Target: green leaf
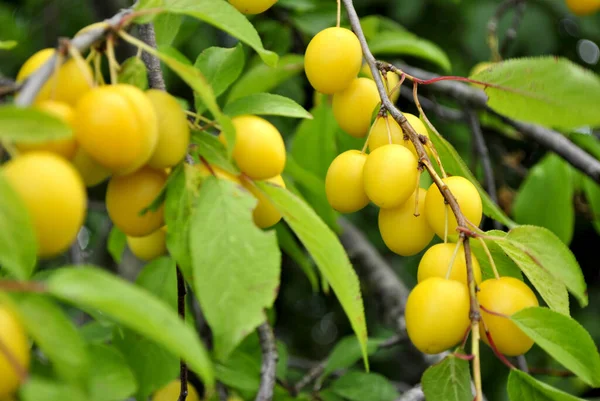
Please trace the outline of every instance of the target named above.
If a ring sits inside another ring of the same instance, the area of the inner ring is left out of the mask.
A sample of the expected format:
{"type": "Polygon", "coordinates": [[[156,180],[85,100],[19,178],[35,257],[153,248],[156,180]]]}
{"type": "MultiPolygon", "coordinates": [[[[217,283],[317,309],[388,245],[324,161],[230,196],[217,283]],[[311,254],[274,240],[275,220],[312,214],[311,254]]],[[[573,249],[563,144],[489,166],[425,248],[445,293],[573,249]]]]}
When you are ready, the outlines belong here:
{"type": "Polygon", "coordinates": [[[165,256],[154,260],[147,264],[139,274],[136,280],[136,284],[151,292],[166,303],[167,305],[171,306],[174,311],[177,311],[177,283],[176,264],[172,258],[165,256]]]}
{"type": "Polygon", "coordinates": [[[270,51],[264,49],[260,38],[253,25],[249,22],[247,18],[226,1],[204,0],[163,0],[166,11],[176,14],[187,15],[205,22],[214,26],[237,38],[255,50],[266,64],[272,66],[276,65],[278,60],[278,55],[270,51]]]}
{"type": "Polygon", "coordinates": [[[530,224],[544,227],[550,230],[560,238],[567,246],[571,241],[574,233],[575,213],[573,202],[574,190],[574,175],[570,166],[556,154],[550,153],[531,169],[520,188],[513,205],[513,212],[515,220],[521,224],[530,224]]]}
{"type": "Polygon", "coordinates": [[[469,169],[456,150],[446,139],[430,130],[426,123],[425,124],[430,134],[430,138],[437,151],[445,169],[448,173],[465,177],[477,188],[482,200],[484,214],[489,217],[496,220],[509,228],[515,227],[517,224],[508,217],[506,215],[498,205],[494,203],[478,181],[469,169]]]}
{"type": "Polygon", "coordinates": [[[148,88],[148,77],[146,67],[143,61],[139,58],[134,56],[127,59],[121,66],[121,70],[119,71],[118,80],[119,83],[129,84],[135,86],[144,91],[148,88]]]}
{"type": "Polygon", "coordinates": [[[203,157],[209,164],[214,165],[234,175],[239,175],[240,173],[239,169],[227,158],[227,151],[224,145],[216,136],[204,131],[192,131],[192,141],[197,147],[196,149],[199,155],[203,157]]]}
{"type": "Polygon", "coordinates": [[[374,55],[405,55],[415,57],[429,61],[435,64],[448,73],[451,69],[451,63],[445,52],[433,42],[420,38],[413,34],[407,31],[401,32],[396,31],[392,32],[383,32],[376,35],[373,39],[369,40],[369,47],[374,55]]]}
{"type": "MultiPolygon", "coordinates": [[[[362,353],[361,345],[355,336],[348,336],[339,340],[327,358],[324,370],[320,380],[321,381],[334,372],[341,369],[346,369],[351,367],[362,358],[362,353]]],[[[378,349],[379,344],[383,341],[381,340],[368,339],[367,346],[368,355],[374,354],[378,349]]]]}
{"type": "Polygon", "coordinates": [[[511,118],[552,127],[567,129],[585,126],[600,126],[600,114],[596,112],[600,107],[600,78],[592,72],[566,59],[553,56],[543,56],[508,60],[495,64],[490,68],[475,75],[471,78],[493,85],[485,88],[490,107],[499,113],[511,118]]]}
{"type": "Polygon", "coordinates": [[[313,119],[312,115],[301,106],[293,100],[283,96],[267,93],[255,93],[242,98],[239,98],[227,104],[224,109],[224,113],[232,117],[242,115],[266,115],[281,116],[294,118],[313,119]]]}
{"type": "Polygon", "coordinates": [[[564,315],[542,307],[532,307],[521,310],[510,317],[520,329],[556,360],[592,387],[600,387],[600,355],[592,337],[576,320],[564,315]]]}
{"type": "Polygon", "coordinates": [[[529,375],[519,370],[513,369],[510,373],[507,388],[509,397],[511,401],[521,401],[525,400],[530,401],[584,401],[583,399],[575,397],[571,395],[552,387],[545,383],[538,381],[529,375]]]}
{"type": "Polygon", "coordinates": [[[12,295],[16,301],[14,305],[18,311],[27,332],[40,349],[49,360],[59,377],[71,382],[79,380],[88,375],[88,356],[86,346],[79,332],[71,321],[54,301],[42,295],[21,293],[12,295]]]}
{"type": "Polygon", "coordinates": [[[10,50],[14,48],[18,45],[18,42],[14,40],[0,40],[0,50],[10,50]]]}
{"type": "Polygon", "coordinates": [[[183,16],[169,13],[162,13],[157,15],[153,22],[155,31],[157,45],[158,47],[171,46],[181,27],[183,20],[183,16]]]}
{"type": "Polygon", "coordinates": [[[600,186],[595,182],[589,178],[586,177],[583,182],[583,189],[586,198],[589,204],[592,214],[592,223],[597,232],[600,233],[600,186]]]}
{"type": "MultiPolygon", "coordinates": [[[[492,257],[497,270],[500,276],[508,276],[523,280],[523,276],[520,269],[510,257],[508,257],[501,247],[492,240],[484,240],[492,257]]],[[[494,278],[495,276],[494,272],[488,257],[480,241],[476,240],[471,240],[471,248],[477,259],[481,268],[483,280],[494,278]]],[[[495,230],[486,231],[486,236],[497,236],[504,237],[506,236],[506,232],[495,230]]]]}
{"type": "Polygon", "coordinates": [[[212,330],[215,347],[215,357],[223,361],[243,339],[249,333],[266,320],[264,309],[271,307],[275,300],[279,286],[281,256],[274,231],[261,231],[253,222],[251,212],[257,201],[241,187],[227,180],[220,180],[211,176],[202,182],[199,197],[190,221],[190,242],[195,290],[207,321],[212,330]],[[230,311],[223,315],[223,310],[230,311]]]}
{"type": "Polygon", "coordinates": [[[215,96],[219,96],[239,77],[243,70],[245,61],[245,57],[242,45],[238,44],[237,46],[231,48],[211,47],[204,50],[197,58],[194,66],[201,71],[213,89],[215,96]]]}
{"type": "Polygon", "coordinates": [[[440,362],[428,368],[424,373],[422,379],[422,386],[426,399],[441,401],[470,401],[473,399],[468,362],[450,354],[440,362]]]}
{"type": "Polygon", "coordinates": [[[26,279],[30,277],[35,268],[36,262],[37,242],[32,221],[23,201],[10,185],[2,174],[2,170],[0,168],[0,228],[0,267],[8,272],[17,279],[26,279]]]}
{"type": "Polygon", "coordinates": [[[216,375],[219,381],[236,390],[255,394],[259,387],[260,383],[260,376],[261,362],[260,355],[253,355],[240,349],[236,349],[227,359],[226,361],[216,364],[216,375]]]}
{"type": "Polygon", "coordinates": [[[109,253],[115,262],[120,263],[127,244],[127,238],[125,234],[119,229],[115,226],[113,226],[110,231],[107,243],[107,249],[109,253]]]}
{"type": "Polygon", "coordinates": [[[115,324],[109,324],[97,321],[92,321],[79,327],[80,334],[86,343],[99,344],[107,343],[111,341],[113,336],[112,333],[114,329],[115,324]]]}
{"type": "Polygon", "coordinates": [[[319,288],[318,278],[316,274],[312,263],[309,257],[300,246],[290,230],[286,225],[278,224],[274,227],[278,238],[278,243],[282,250],[302,269],[310,283],[313,291],[318,292],[319,288]]]}
{"type": "Polygon", "coordinates": [[[362,401],[366,400],[373,401],[394,401],[400,396],[395,388],[385,376],[375,373],[353,372],[349,372],[333,382],[330,388],[332,392],[350,401],[362,401]]]}
{"type": "Polygon", "coordinates": [[[206,350],[194,330],[187,326],[170,307],[149,292],[112,275],[95,267],[78,267],[65,268],[55,271],[47,282],[48,291],[55,296],[67,302],[84,307],[100,310],[122,324],[155,341],[186,361],[192,369],[198,373],[208,387],[212,389],[214,385],[214,375],[212,365],[206,350]]]}
{"type": "Polygon", "coordinates": [[[62,120],[55,116],[32,107],[23,108],[12,105],[4,105],[0,107],[0,140],[16,141],[26,143],[36,143],[59,139],[67,139],[73,137],[73,129],[62,120]]]}
{"type": "MultiPolygon", "coordinates": [[[[157,56],[195,91],[206,107],[211,113],[219,124],[228,144],[235,144],[235,129],[230,119],[222,113],[217,103],[215,95],[211,87],[205,78],[199,70],[190,65],[185,64],[168,55],[159,51],[157,56]]],[[[228,146],[231,148],[229,156],[233,150],[233,146],[228,146]]]]}
{"type": "Polygon", "coordinates": [[[272,67],[262,64],[255,65],[246,71],[241,79],[239,79],[231,89],[227,101],[228,103],[251,94],[265,92],[269,92],[283,82],[301,73],[304,69],[304,56],[294,54],[290,54],[285,56],[281,57],[276,67],[272,67]]]}
{"type": "Polygon", "coordinates": [[[90,401],[79,387],[69,385],[44,378],[33,376],[28,379],[19,390],[20,398],[21,401],[63,401],[67,400],[72,401],[90,401]]]}
{"type": "Polygon", "coordinates": [[[578,300],[581,306],[584,307],[588,304],[587,288],[583,274],[579,265],[575,257],[568,247],[557,237],[551,232],[545,228],[532,226],[520,226],[511,230],[506,237],[507,240],[514,244],[528,256],[532,262],[536,264],[537,268],[545,270],[551,274],[564,284],[567,288],[578,300]]]}
{"type": "Polygon", "coordinates": [[[363,301],[358,278],[338,237],[318,216],[308,205],[295,195],[285,189],[262,182],[257,182],[258,187],[264,191],[282,215],[284,219],[310,253],[319,269],[333,289],[348,318],[361,346],[365,366],[368,370],[367,332],[363,301]]]}
{"type": "Polygon", "coordinates": [[[284,342],[277,340],[276,347],[277,345],[277,356],[278,356],[276,368],[276,377],[281,380],[285,382],[287,376],[288,364],[288,353],[286,344],[284,342]]]}
{"type": "Polygon", "coordinates": [[[112,346],[102,345],[97,344],[88,346],[88,351],[91,358],[94,362],[94,368],[93,373],[90,377],[88,386],[91,401],[120,401],[125,399],[134,394],[137,388],[137,384],[134,375],[127,365],[124,356],[112,346]]]}

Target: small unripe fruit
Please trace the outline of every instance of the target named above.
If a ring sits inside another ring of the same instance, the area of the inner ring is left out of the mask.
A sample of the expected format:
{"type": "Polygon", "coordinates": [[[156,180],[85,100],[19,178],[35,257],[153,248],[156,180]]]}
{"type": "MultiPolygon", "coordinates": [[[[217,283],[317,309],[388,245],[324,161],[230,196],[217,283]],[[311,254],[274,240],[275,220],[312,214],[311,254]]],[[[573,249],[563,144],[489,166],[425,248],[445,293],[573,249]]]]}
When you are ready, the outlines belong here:
{"type": "Polygon", "coordinates": [[[434,236],[433,232],[429,226],[424,215],[424,209],[423,202],[427,191],[419,187],[402,205],[395,208],[387,209],[380,209],[379,213],[378,222],[379,229],[386,246],[395,253],[404,256],[411,256],[420,252],[430,243],[434,236]],[[418,198],[419,204],[419,215],[415,217],[415,198],[418,198]]]}
{"type": "Polygon", "coordinates": [[[581,16],[589,15],[594,13],[600,9],[600,0],[566,0],[566,4],[569,9],[572,13],[576,15],[581,16]]]}
{"type": "Polygon", "coordinates": [[[380,100],[376,85],[373,81],[367,78],[355,78],[347,88],[333,95],[332,106],[335,119],[343,130],[352,136],[358,138],[366,136],[371,126],[371,118],[380,100]]]}
{"type": "MultiPolygon", "coordinates": [[[[388,96],[392,90],[394,90],[389,99],[394,103],[398,100],[400,93],[400,88],[396,88],[401,78],[395,73],[389,70],[386,75],[386,79],[383,78],[383,74],[380,72],[380,76],[386,86],[388,96]]],[[[361,69],[361,73],[370,79],[374,79],[368,64],[364,64],[361,69]]]]}
{"type": "Polygon", "coordinates": [[[389,144],[397,144],[404,145],[403,132],[399,124],[389,114],[385,117],[377,117],[370,131],[368,141],[369,151],[371,152],[380,147],[389,144]]]}
{"type": "MultiPolygon", "coordinates": [[[[270,178],[281,174],[285,166],[286,158],[286,151],[283,139],[276,127],[266,120],[260,117],[251,115],[245,115],[231,119],[236,130],[236,139],[233,151],[233,157],[241,171],[253,179],[260,180],[270,178]]],[[[219,139],[225,144],[225,139],[222,133],[219,139]]]]}
{"type": "Polygon", "coordinates": [[[365,192],[370,200],[381,208],[393,208],[399,206],[408,200],[417,187],[418,169],[418,165],[415,158],[408,149],[401,145],[391,144],[378,148],[368,156],[363,170],[364,186],[365,192]]]}
{"type": "Polygon", "coordinates": [[[146,92],[146,95],[154,107],[154,111],[157,117],[158,125],[158,141],[154,151],[147,164],[156,169],[171,167],[179,163],[185,156],[187,152],[190,140],[190,131],[185,113],[176,99],[167,92],[159,90],[151,89],[146,92]]]}
{"type": "MultiPolygon", "coordinates": [[[[66,139],[61,139],[44,142],[32,143],[22,142],[14,144],[20,152],[24,153],[32,151],[48,151],[59,155],[69,160],[73,158],[77,149],[77,144],[74,138],[70,138],[66,139]]],[[[72,127],[75,117],[74,109],[65,103],[50,100],[46,100],[36,103],[35,108],[45,112],[58,118],[65,122],[68,125],[72,127]]]]}
{"type": "Polygon", "coordinates": [[[83,150],[99,163],[109,169],[114,173],[122,175],[130,173],[142,167],[150,158],[155,149],[158,139],[158,127],[157,118],[152,104],[143,91],[131,85],[120,84],[95,88],[82,97],[76,108],[75,130],[76,138],[83,150]]]}
{"type": "Polygon", "coordinates": [[[82,149],[78,148],[72,160],[72,163],[78,171],[87,187],[93,187],[107,180],[111,175],[111,171],[107,168],[96,161],[82,149]]]}
{"type": "Polygon", "coordinates": [[[362,62],[362,52],[359,40],[353,32],[345,28],[332,27],[319,32],[310,42],[305,53],[304,65],[307,78],[314,89],[324,94],[333,94],[347,88],[356,77],[360,70],[362,62]]]}
{"type": "Polygon", "coordinates": [[[167,175],[164,171],[145,167],[129,175],[112,177],[109,182],[106,194],[106,205],[109,216],[115,225],[128,236],[135,237],[142,237],[150,234],[164,225],[164,204],[154,211],[148,209],[145,214],[140,213],[150,206],[154,200],[158,197],[167,181],[167,175]]]}
{"type": "Polygon", "coordinates": [[[363,208],[369,203],[369,199],[366,194],[364,189],[363,170],[365,163],[367,159],[367,155],[357,150],[349,150],[337,156],[330,165],[326,177],[325,184],[326,194],[329,204],[336,210],[342,213],[353,213],[363,208]]]}
{"type": "MultiPolygon", "coordinates": [[[[517,356],[526,353],[533,345],[534,341],[530,338],[509,319],[511,315],[525,308],[540,306],[534,293],[524,282],[512,277],[501,277],[497,279],[489,279],[481,283],[478,298],[480,305],[491,313],[482,310],[481,315],[496,347],[499,352],[508,356],[517,356]]],[[[482,339],[489,344],[483,325],[480,323],[480,331],[482,339]]]]}
{"type": "MultiPolygon", "coordinates": [[[[74,107],[78,101],[85,93],[91,89],[91,84],[93,81],[93,75],[90,67],[86,63],[83,68],[73,59],[69,59],[59,67],[58,72],[52,75],[50,79],[45,83],[35,99],[35,103],[49,99],[66,103],[74,107]]],[[[56,50],[51,48],[47,48],[39,51],[29,58],[23,65],[18,73],[16,80],[18,83],[22,82],[43,65],[55,54],[56,50]]]]}
{"type": "MultiPolygon", "coordinates": [[[[181,384],[181,380],[173,380],[165,386],[160,389],[156,391],[152,397],[152,401],[174,401],[178,399],[180,395],[181,384]]],[[[186,401],[201,401],[198,393],[194,386],[188,381],[188,393],[186,401]]]]}
{"type": "Polygon", "coordinates": [[[146,236],[142,237],[131,237],[127,236],[126,240],[129,248],[134,255],[139,259],[143,261],[151,261],[167,253],[166,240],[166,228],[163,227],[146,236]]]}
{"type": "MultiPolygon", "coordinates": [[[[0,304],[0,340],[21,368],[28,372],[30,365],[30,349],[28,339],[25,330],[16,314],[6,306],[0,304]]],[[[0,352],[0,399],[9,398],[16,392],[20,384],[18,372],[15,371],[14,366],[7,358],[4,353],[0,352]]]]}
{"type": "Polygon", "coordinates": [[[469,314],[470,306],[469,292],[465,285],[457,281],[436,277],[432,277],[417,284],[408,297],[405,312],[406,326],[409,338],[416,348],[427,354],[436,354],[444,351],[458,344],[466,334],[470,324],[469,314]]]}
{"type": "MultiPolygon", "coordinates": [[[[273,204],[265,193],[251,182],[243,179],[242,183],[245,188],[254,195],[258,202],[253,212],[253,220],[256,225],[261,228],[268,228],[273,226],[281,220],[282,216],[278,209],[273,204]]],[[[286,188],[285,183],[280,175],[266,180],[265,181],[283,188],[286,188]]]]}
{"type": "MultiPolygon", "coordinates": [[[[448,220],[448,238],[452,240],[456,240],[458,236],[456,230],[458,226],[456,219],[449,205],[445,204],[444,198],[435,183],[429,187],[425,200],[425,206],[427,218],[430,225],[434,231],[440,238],[444,239],[446,215],[448,220]]],[[[442,179],[446,184],[456,199],[464,216],[474,225],[478,226],[482,218],[482,200],[476,188],[470,181],[463,177],[459,176],[455,176],[442,179]]]]}
{"type": "MultiPolygon", "coordinates": [[[[417,278],[419,282],[423,281],[431,277],[441,277],[445,278],[450,266],[450,261],[455,251],[456,247],[456,243],[441,243],[433,246],[428,249],[423,256],[419,264],[417,278]]],[[[468,286],[466,262],[463,244],[461,245],[453,263],[449,279],[459,281],[468,286]]],[[[479,262],[471,251],[471,257],[475,282],[479,285],[482,277],[479,262]]]]}
{"type": "Polygon", "coordinates": [[[53,257],[67,250],[75,239],[84,221],[87,203],[87,196],[84,183],[74,167],[63,158],[53,153],[37,151],[28,153],[11,160],[3,166],[2,172],[15,191],[20,195],[31,217],[37,240],[37,255],[43,258],[53,257]]]}
{"type": "MultiPolygon", "coordinates": [[[[410,125],[411,125],[418,135],[423,136],[429,138],[429,134],[427,129],[425,125],[418,116],[408,113],[404,113],[404,115],[407,119],[410,125]]],[[[408,137],[405,141],[403,134],[403,145],[409,149],[418,160],[419,157],[413,144],[408,137]]],[[[428,146],[423,145],[429,156],[431,153],[428,146]]]]}
{"type": "Polygon", "coordinates": [[[248,15],[259,14],[265,12],[277,2],[277,0],[229,0],[229,3],[233,5],[237,10],[244,14],[250,14],[248,15]]]}

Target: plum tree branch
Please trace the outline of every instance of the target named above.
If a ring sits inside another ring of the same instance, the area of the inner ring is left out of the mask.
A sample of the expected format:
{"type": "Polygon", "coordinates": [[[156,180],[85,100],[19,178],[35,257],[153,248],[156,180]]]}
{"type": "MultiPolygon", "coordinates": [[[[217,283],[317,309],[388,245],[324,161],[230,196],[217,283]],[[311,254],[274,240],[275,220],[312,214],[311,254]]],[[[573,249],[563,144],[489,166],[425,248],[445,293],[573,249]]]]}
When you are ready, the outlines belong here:
{"type": "Polygon", "coordinates": [[[271,401],[273,397],[274,389],[276,381],[276,369],[278,358],[278,354],[275,341],[275,337],[272,329],[268,322],[264,322],[257,329],[261,347],[262,354],[261,375],[259,390],[255,400],[258,401],[271,401]]]}
{"type": "MultiPolygon", "coordinates": [[[[518,130],[522,135],[552,151],[600,184],[600,161],[576,145],[559,132],[534,124],[517,121],[502,115],[491,109],[487,104],[487,97],[484,91],[460,82],[450,81],[440,81],[428,86],[428,89],[448,96],[475,109],[483,109],[496,116],[506,124],[518,130]]],[[[425,80],[438,78],[439,75],[401,63],[395,65],[402,71],[425,80]]]]}
{"type": "MultiPolygon", "coordinates": [[[[166,90],[164,78],[161,66],[160,60],[155,56],[146,52],[142,52],[142,59],[146,67],[148,74],[148,81],[151,88],[162,90],[166,90]]],[[[138,37],[148,45],[154,48],[157,48],[156,36],[153,23],[147,23],[138,26],[138,37]]]]}

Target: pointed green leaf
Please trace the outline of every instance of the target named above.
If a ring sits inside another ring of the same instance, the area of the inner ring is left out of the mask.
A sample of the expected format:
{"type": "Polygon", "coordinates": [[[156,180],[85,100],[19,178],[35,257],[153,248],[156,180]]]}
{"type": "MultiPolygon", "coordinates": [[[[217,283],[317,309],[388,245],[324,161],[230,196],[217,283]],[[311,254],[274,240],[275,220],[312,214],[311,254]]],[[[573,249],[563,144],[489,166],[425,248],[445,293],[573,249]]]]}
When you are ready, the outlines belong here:
{"type": "Polygon", "coordinates": [[[600,185],[595,182],[589,178],[586,177],[583,182],[583,188],[585,195],[590,207],[592,215],[592,223],[597,232],[600,233],[600,185]]]}
{"type": "Polygon", "coordinates": [[[125,234],[119,229],[115,226],[113,226],[109,234],[107,245],[107,249],[109,253],[115,262],[120,263],[127,244],[127,238],[125,234]]]}
{"type": "Polygon", "coordinates": [[[519,370],[513,369],[509,376],[507,389],[510,401],[585,401],[582,399],[571,395],[552,387],[545,383],[538,381],[529,375],[519,370]]]}
{"type": "Polygon", "coordinates": [[[471,383],[468,362],[450,354],[440,362],[432,366],[425,371],[422,378],[422,386],[426,399],[441,401],[473,401],[473,396],[471,390],[471,383]]]}
{"type": "Polygon", "coordinates": [[[246,71],[241,79],[239,79],[231,89],[227,101],[228,102],[256,93],[265,92],[269,92],[288,79],[301,73],[304,69],[304,56],[294,54],[290,54],[282,57],[275,68],[262,64],[255,65],[246,71]]]}
{"type": "Polygon", "coordinates": [[[522,330],[544,350],[560,363],[592,387],[600,387],[600,357],[597,347],[589,333],[575,320],[567,316],[542,307],[532,307],[519,311],[510,317],[516,324],[522,330]]]}
{"type": "Polygon", "coordinates": [[[361,346],[364,363],[368,371],[367,332],[363,302],[358,278],[339,239],[335,234],[318,216],[308,205],[295,195],[282,188],[262,182],[257,182],[258,187],[265,192],[281,213],[284,219],[310,253],[319,269],[333,289],[348,318],[361,346]]]}
{"type": "Polygon", "coordinates": [[[224,109],[224,113],[232,117],[242,115],[264,115],[281,116],[294,118],[313,119],[312,115],[292,99],[283,96],[267,93],[256,93],[235,100],[227,104],[224,109]]]}
{"type": "Polygon", "coordinates": [[[19,390],[20,398],[21,401],[63,401],[67,400],[72,401],[92,401],[83,392],[79,387],[66,384],[45,378],[35,376],[28,379],[19,390]]]}
{"type": "Polygon", "coordinates": [[[243,70],[245,61],[245,55],[241,43],[236,46],[231,48],[211,47],[204,50],[197,58],[194,66],[201,71],[213,89],[215,96],[219,96],[239,77],[243,70]]]}
{"type": "Polygon", "coordinates": [[[575,212],[573,201],[574,191],[574,175],[570,166],[556,154],[550,153],[530,170],[526,178],[520,188],[513,205],[513,212],[515,220],[520,224],[527,224],[545,227],[553,232],[568,246],[574,234],[575,212]]]}
{"type": "Polygon", "coordinates": [[[118,401],[123,400],[134,394],[137,388],[137,384],[134,375],[127,365],[124,356],[116,349],[112,346],[96,344],[88,346],[88,351],[91,358],[94,362],[94,370],[89,379],[88,386],[91,401],[118,401]]]}
{"type": "Polygon", "coordinates": [[[171,46],[181,27],[184,16],[168,13],[162,13],[157,15],[153,22],[155,30],[156,40],[158,47],[171,46]]]}
{"type": "MultiPolygon", "coordinates": [[[[523,277],[520,269],[510,257],[508,257],[501,247],[491,240],[484,240],[487,246],[497,270],[500,276],[508,276],[517,278],[523,281],[523,277]]],[[[493,269],[484,248],[480,241],[476,240],[471,240],[471,248],[477,259],[481,268],[483,281],[484,280],[496,277],[495,276],[493,269]]],[[[491,230],[484,233],[488,236],[496,236],[505,237],[507,232],[496,230],[491,230]]]]}
{"type": "Polygon", "coordinates": [[[274,66],[277,62],[278,58],[277,54],[264,49],[262,42],[256,30],[246,17],[226,1],[220,0],[163,0],[165,10],[171,13],[185,15],[201,20],[218,28],[237,38],[255,50],[267,65],[274,66]]]}
{"type": "Polygon", "coordinates": [[[30,277],[35,268],[36,262],[37,242],[32,221],[23,201],[6,180],[2,174],[2,170],[0,168],[0,228],[0,268],[8,272],[17,279],[26,279],[30,277]]]}
{"type": "Polygon", "coordinates": [[[129,58],[122,63],[121,66],[118,77],[118,83],[129,84],[135,86],[142,90],[148,89],[148,76],[146,67],[143,61],[139,58],[134,56],[129,58]]]}
{"type": "Polygon", "coordinates": [[[196,149],[199,155],[203,157],[209,164],[214,165],[234,175],[239,175],[240,173],[239,169],[227,158],[227,151],[224,145],[216,136],[204,131],[192,131],[192,141],[197,147],[196,149]]]}
{"type": "Polygon", "coordinates": [[[485,215],[496,220],[509,228],[516,226],[516,223],[506,216],[499,206],[494,203],[464,162],[456,150],[446,139],[439,135],[428,129],[432,143],[437,151],[445,169],[448,173],[465,177],[476,187],[482,199],[483,207],[483,211],[485,215]]]}
{"type": "Polygon", "coordinates": [[[24,293],[12,295],[16,301],[14,304],[28,333],[36,344],[52,364],[58,376],[68,381],[78,381],[88,374],[88,362],[92,359],[88,358],[86,346],[79,332],[68,317],[54,301],[45,296],[37,294],[29,294],[24,293]]]}
{"type": "Polygon", "coordinates": [[[567,129],[585,126],[600,126],[600,114],[596,112],[600,107],[600,78],[592,72],[566,59],[552,56],[544,56],[507,60],[496,64],[472,77],[473,79],[494,85],[485,89],[490,107],[499,113],[511,118],[552,127],[567,129]]]}
{"type": "MultiPolygon", "coordinates": [[[[339,340],[327,358],[324,370],[320,380],[321,381],[334,372],[341,369],[347,369],[351,367],[362,358],[362,352],[361,345],[355,336],[348,336],[339,340]]],[[[368,339],[367,346],[368,354],[371,355],[377,351],[378,347],[384,340],[368,339]]]]}
{"type": "Polygon", "coordinates": [[[246,190],[227,180],[221,180],[211,176],[202,182],[199,196],[190,220],[190,243],[195,290],[207,321],[212,330],[215,346],[215,357],[223,361],[243,339],[250,332],[257,328],[266,318],[264,310],[271,307],[275,300],[279,286],[281,256],[274,231],[261,231],[253,222],[251,212],[257,202],[246,190]]]}
{"type": "Polygon", "coordinates": [[[349,372],[339,378],[332,383],[330,388],[332,392],[350,401],[394,401],[400,396],[395,388],[385,376],[375,373],[353,372],[349,372]]]}
{"type": "Polygon", "coordinates": [[[208,387],[212,389],[214,385],[214,376],[212,364],[204,347],[197,334],[180,319],[176,312],[150,292],[127,282],[104,271],[91,266],[83,267],[65,267],[54,272],[47,282],[48,291],[55,296],[66,302],[101,311],[122,324],[155,341],[186,361],[191,368],[198,373],[208,387]]]}
{"type": "Polygon", "coordinates": [[[0,140],[18,141],[25,143],[36,143],[59,139],[67,139],[73,137],[73,129],[58,117],[32,107],[23,108],[12,105],[2,105],[0,108],[0,140]]]}

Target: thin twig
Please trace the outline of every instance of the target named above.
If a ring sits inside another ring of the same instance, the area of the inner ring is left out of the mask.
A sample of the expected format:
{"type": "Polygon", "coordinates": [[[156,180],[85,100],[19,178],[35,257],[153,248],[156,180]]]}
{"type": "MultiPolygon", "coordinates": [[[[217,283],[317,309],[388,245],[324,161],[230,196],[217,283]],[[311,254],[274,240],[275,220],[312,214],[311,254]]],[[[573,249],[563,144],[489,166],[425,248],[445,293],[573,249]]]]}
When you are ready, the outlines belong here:
{"type": "Polygon", "coordinates": [[[510,45],[517,37],[518,30],[524,15],[526,8],[527,4],[527,0],[521,0],[516,5],[512,23],[511,27],[507,30],[504,38],[500,46],[500,54],[506,54],[507,51],[510,45]]]}
{"type": "MultiPolygon", "coordinates": [[[[484,138],[478,116],[476,112],[470,108],[466,107],[465,111],[479,159],[484,173],[486,189],[490,197],[494,203],[498,204],[498,200],[494,172],[487,145],[484,138]]],[[[502,224],[495,220],[494,219],[493,224],[495,229],[500,230],[502,229],[502,224]]]]}
{"type": "MultiPolygon", "coordinates": [[[[178,313],[181,319],[185,321],[185,304],[187,291],[186,288],[186,284],[183,276],[178,266],[176,270],[177,276],[177,295],[178,313]]],[[[185,401],[187,397],[188,393],[188,371],[186,363],[181,358],[180,363],[180,383],[181,381],[180,393],[178,401],[185,401]]]]}
{"type": "MultiPolygon", "coordinates": [[[[431,111],[435,114],[440,118],[447,121],[452,122],[461,122],[465,121],[465,115],[462,111],[438,104],[438,103],[428,98],[418,94],[418,99],[422,107],[426,110],[431,111]]],[[[415,99],[410,91],[401,91],[401,96],[405,99],[415,104],[415,99]]]]}
{"type": "Polygon", "coordinates": [[[47,290],[45,285],[42,282],[28,281],[1,280],[0,281],[0,291],[13,292],[24,292],[45,293],[47,290]]]}
{"type": "Polygon", "coordinates": [[[488,34],[488,42],[490,49],[492,53],[492,61],[499,61],[503,58],[500,53],[498,42],[497,28],[502,17],[512,8],[518,4],[523,0],[506,0],[498,6],[494,14],[490,19],[487,26],[488,34]]]}
{"type": "Polygon", "coordinates": [[[268,322],[265,322],[258,327],[258,332],[262,353],[261,376],[259,391],[255,399],[257,401],[271,401],[273,397],[274,389],[276,381],[276,367],[278,359],[278,355],[275,341],[275,337],[272,329],[268,322]]]}
{"type": "MultiPolygon", "coordinates": [[[[142,59],[147,68],[149,86],[154,89],[166,90],[161,64],[159,59],[153,55],[143,51],[142,55],[142,59]]],[[[138,37],[148,45],[156,49],[157,47],[155,31],[152,22],[138,26],[138,37]]]]}
{"type": "MultiPolygon", "coordinates": [[[[429,86],[428,89],[447,95],[474,108],[485,110],[501,119],[505,123],[513,127],[524,136],[552,151],[576,168],[600,184],[600,162],[588,153],[576,145],[559,132],[534,124],[517,121],[504,116],[491,109],[487,104],[487,97],[484,91],[466,84],[454,81],[440,81],[429,86]]],[[[433,73],[398,62],[398,68],[405,72],[423,79],[434,79],[440,76],[433,73]]]]}

